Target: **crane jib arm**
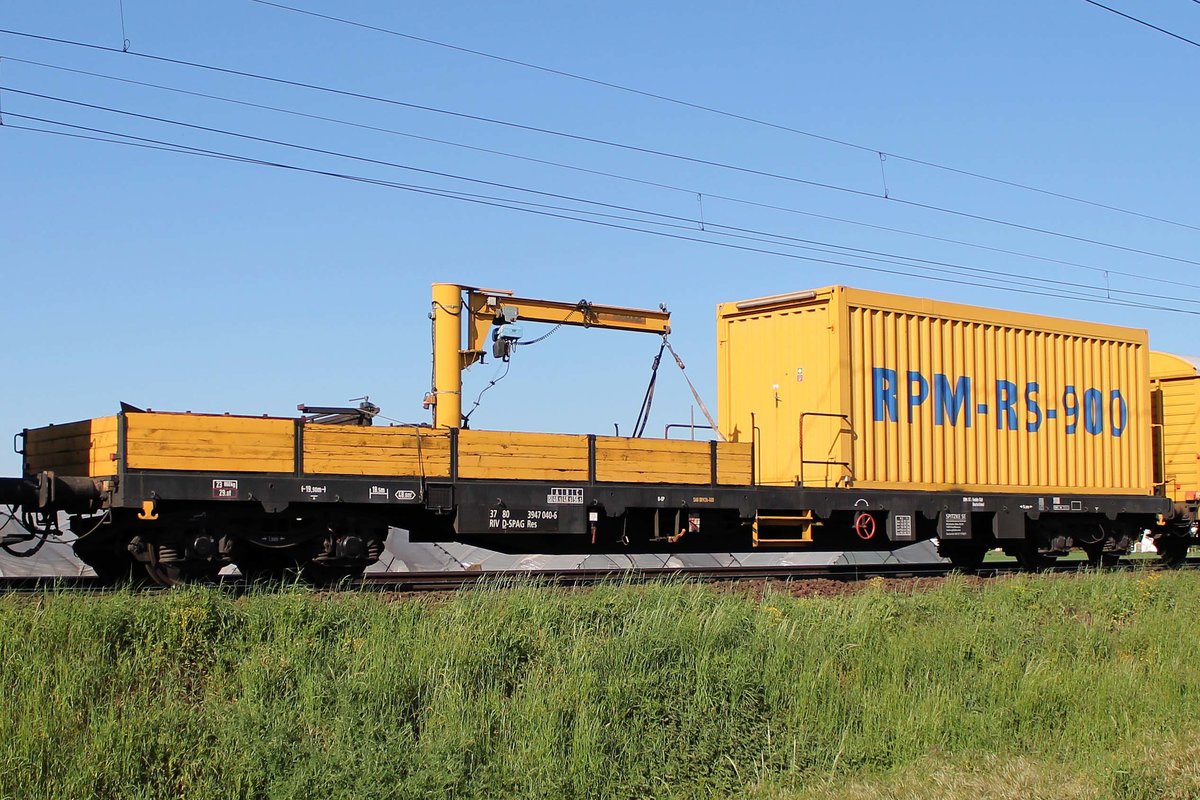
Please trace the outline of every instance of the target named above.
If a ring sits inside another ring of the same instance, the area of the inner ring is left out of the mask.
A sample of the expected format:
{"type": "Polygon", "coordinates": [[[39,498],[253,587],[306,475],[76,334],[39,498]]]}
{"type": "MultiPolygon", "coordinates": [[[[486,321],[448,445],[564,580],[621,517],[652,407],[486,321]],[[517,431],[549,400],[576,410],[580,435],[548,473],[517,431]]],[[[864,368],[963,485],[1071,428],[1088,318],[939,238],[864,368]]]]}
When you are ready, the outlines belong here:
{"type": "Polygon", "coordinates": [[[485,289],[453,284],[433,284],[434,347],[433,352],[435,385],[429,401],[434,407],[435,427],[455,428],[461,425],[461,371],[482,359],[492,325],[518,321],[650,333],[664,335],[670,332],[670,315],[665,306],[656,310],[597,304],[584,300],[569,302],[516,297],[506,290],[485,289]]]}

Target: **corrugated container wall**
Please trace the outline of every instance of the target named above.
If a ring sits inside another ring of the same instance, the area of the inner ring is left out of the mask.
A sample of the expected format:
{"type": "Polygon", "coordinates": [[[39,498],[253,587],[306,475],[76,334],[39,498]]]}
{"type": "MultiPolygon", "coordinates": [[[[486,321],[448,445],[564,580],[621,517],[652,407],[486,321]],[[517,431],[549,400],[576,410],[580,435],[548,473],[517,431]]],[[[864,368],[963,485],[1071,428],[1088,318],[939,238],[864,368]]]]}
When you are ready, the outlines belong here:
{"type": "Polygon", "coordinates": [[[1194,360],[1159,352],[1152,352],[1150,363],[1155,442],[1156,480],[1164,485],[1167,496],[1179,503],[1200,500],[1200,375],[1194,360]]]}
{"type": "Polygon", "coordinates": [[[733,441],[755,441],[757,478],[762,484],[994,492],[1053,491],[1101,494],[1152,494],[1147,333],[1140,330],[1001,311],[838,287],[719,305],[718,309],[718,373],[719,427],[733,441]]]}

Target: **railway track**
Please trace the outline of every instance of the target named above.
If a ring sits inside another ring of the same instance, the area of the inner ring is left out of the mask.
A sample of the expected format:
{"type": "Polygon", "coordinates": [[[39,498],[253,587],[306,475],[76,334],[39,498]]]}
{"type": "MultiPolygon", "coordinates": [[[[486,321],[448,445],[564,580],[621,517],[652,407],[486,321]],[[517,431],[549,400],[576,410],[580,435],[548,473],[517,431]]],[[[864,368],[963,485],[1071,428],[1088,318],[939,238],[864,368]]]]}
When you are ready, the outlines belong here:
{"type": "MultiPolygon", "coordinates": [[[[411,593],[452,591],[478,585],[502,585],[506,582],[555,586],[588,586],[609,583],[642,583],[666,580],[690,580],[700,582],[798,581],[821,580],[847,583],[875,578],[890,580],[946,577],[956,570],[951,565],[939,563],[915,564],[882,563],[718,568],[685,567],[677,568],[536,570],[372,573],[337,590],[346,591],[407,592],[411,593]]],[[[104,586],[94,575],[60,576],[0,577],[0,593],[17,594],[52,592],[104,592],[128,589],[130,585],[104,586]]],[[[974,573],[978,577],[993,577],[1021,572],[1022,568],[1014,562],[989,562],[974,573]]],[[[1165,568],[1152,561],[1125,559],[1116,565],[1104,567],[1105,571],[1156,570],[1165,568]]],[[[216,586],[239,593],[253,588],[238,575],[223,576],[216,586]]],[[[1086,560],[1059,564],[1041,571],[1051,573],[1076,573],[1091,568],[1086,560]]],[[[137,584],[131,587],[138,591],[167,591],[163,587],[137,584]]],[[[1190,558],[1181,568],[1200,569],[1200,558],[1190,558]]]]}

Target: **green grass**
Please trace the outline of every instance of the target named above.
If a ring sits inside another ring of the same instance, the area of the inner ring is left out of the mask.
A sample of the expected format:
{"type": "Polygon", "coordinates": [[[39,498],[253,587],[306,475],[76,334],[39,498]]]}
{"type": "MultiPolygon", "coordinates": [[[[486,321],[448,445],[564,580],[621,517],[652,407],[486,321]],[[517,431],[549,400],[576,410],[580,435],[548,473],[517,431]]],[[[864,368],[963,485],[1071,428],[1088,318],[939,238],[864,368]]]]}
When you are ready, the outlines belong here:
{"type": "Polygon", "coordinates": [[[937,590],[899,595],[876,585],[851,596],[807,600],[769,591],[761,600],[692,585],[616,586],[574,592],[526,586],[473,590],[448,599],[391,601],[375,595],[322,596],[300,590],[233,598],[214,590],[92,596],[0,597],[0,798],[122,797],[751,797],[755,798],[1014,797],[1146,798],[1200,796],[1200,580],[1192,573],[1148,573],[952,580],[937,590]]]}

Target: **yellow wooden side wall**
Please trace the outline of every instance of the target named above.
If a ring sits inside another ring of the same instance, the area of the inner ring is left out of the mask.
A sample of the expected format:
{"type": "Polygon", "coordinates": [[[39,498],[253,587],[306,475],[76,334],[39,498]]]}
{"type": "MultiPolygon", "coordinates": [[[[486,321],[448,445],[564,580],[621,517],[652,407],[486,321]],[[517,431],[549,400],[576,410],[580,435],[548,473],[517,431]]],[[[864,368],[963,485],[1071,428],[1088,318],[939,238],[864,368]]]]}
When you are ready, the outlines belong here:
{"type": "Polygon", "coordinates": [[[717,482],[721,485],[750,485],[753,477],[752,468],[753,447],[751,443],[725,442],[718,442],[717,447],[717,482]]]}
{"type": "Polygon", "coordinates": [[[707,442],[653,440],[610,437],[596,437],[596,480],[606,482],[686,484],[708,484],[711,479],[710,446],[707,442]]]}
{"type": "MultiPolygon", "coordinates": [[[[596,480],[602,482],[683,484],[711,484],[711,444],[707,441],[678,441],[608,437],[596,437],[596,480]]],[[[721,442],[717,444],[717,483],[721,485],[749,485],[752,480],[752,447],[750,443],[721,442]]]]}
{"type": "Polygon", "coordinates": [[[111,416],[72,423],[27,430],[24,443],[24,470],[27,475],[49,470],[67,476],[108,477],[117,474],[117,416],[111,416]]]}
{"type": "Polygon", "coordinates": [[[477,479],[588,481],[588,436],[558,434],[470,430],[463,430],[459,432],[458,455],[459,478],[477,479]]]}
{"type": "Polygon", "coordinates": [[[450,474],[450,431],[408,426],[380,428],[349,426],[305,425],[303,432],[303,471],[315,474],[402,476],[409,477],[448,478],[450,474]]]}
{"type": "Polygon", "coordinates": [[[131,469],[229,472],[293,472],[295,456],[294,423],[292,419],[160,413],[126,413],[126,465],[131,469]]]}
{"type": "MultiPolygon", "coordinates": [[[[368,428],[306,425],[303,436],[303,465],[304,473],[448,478],[450,474],[450,440],[449,431],[412,427],[368,428]]],[[[588,480],[588,437],[577,435],[497,431],[461,430],[458,434],[458,476],[464,479],[567,481],[580,482],[588,480]]],[[[597,437],[597,480],[610,482],[708,484],[711,479],[708,443],[597,437]]],[[[725,485],[748,485],[751,481],[751,445],[721,442],[718,446],[718,482],[725,485]]]]}
{"type": "MultiPolygon", "coordinates": [[[[293,472],[295,461],[295,421],[290,419],[148,412],[126,414],[126,463],[129,469],[225,472],[293,472]]],[[[302,466],[305,474],[450,478],[450,431],[410,426],[381,428],[305,425],[302,436],[302,466]]],[[[583,435],[461,430],[459,436],[458,465],[460,478],[583,482],[588,480],[588,437],[583,435]]],[[[596,437],[596,479],[603,482],[684,484],[711,483],[710,442],[677,441],[596,437]]],[[[117,474],[118,416],[28,430],[25,439],[25,471],[30,474],[49,469],[64,475],[103,477],[117,474]]],[[[749,485],[752,475],[750,443],[717,443],[717,480],[721,485],[749,485]]]]}

